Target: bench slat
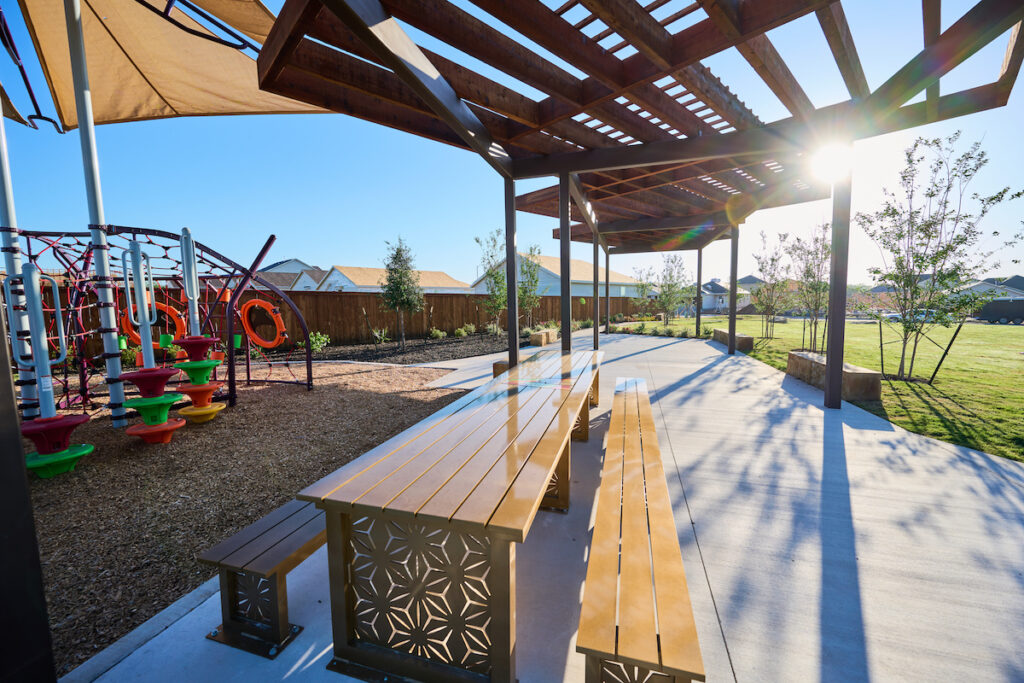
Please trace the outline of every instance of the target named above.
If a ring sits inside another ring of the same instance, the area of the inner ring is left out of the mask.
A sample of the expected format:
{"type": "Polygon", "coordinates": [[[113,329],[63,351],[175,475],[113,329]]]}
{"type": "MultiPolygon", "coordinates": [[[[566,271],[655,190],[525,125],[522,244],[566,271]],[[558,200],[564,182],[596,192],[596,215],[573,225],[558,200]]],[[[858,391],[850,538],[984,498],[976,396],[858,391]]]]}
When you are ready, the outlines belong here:
{"type": "Polygon", "coordinates": [[[635,383],[630,386],[626,397],[624,418],[626,426],[624,441],[620,585],[619,592],[619,629],[616,653],[621,657],[648,662],[659,662],[651,561],[644,474],[644,457],[638,425],[639,421],[637,388],[635,383]]]}
{"type": "Polygon", "coordinates": [[[702,680],[704,671],[677,531],[673,519],[673,511],[669,495],[651,407],[645,385],[639,387],[639,416],[647,485],[647,501],[657,614],[659,627],[661,663],[662,669],[702,680]]]}
{"type": "Polygon", "coordinates": [[[303,509],[313,507],[310,503],[297,500],[292,500],[280,507],[240,531],[197,556],[198,561],[208,564],[217,564],[270,529],[276,526],[303,509]]]}
{"type": "MultiPolygon", "coordinates": [[[[432,493],[431,497],[419,510],[417,514],[443,519],[463,521],[484,527],[517,475],[519,470],[497,465],[504,462],[503,455],[512,452],[528,459],[544,437],[571,391],[558,385],[535,389],[542,397],[530,414],[524,413],[519,420],[510,420],[506,430],[497,434],[487,445],[432,493]],[[466,500],[492,472],[486,494],[475,497],[473,505],[463,510],[466,500]]],[[[559,356],[563,383],[575,382],[587,367],[585,355],[559,356]]],[[[538,501],[537,490],[543,490],[544,482],[533,490],[533,499],[538,501]]]]}
{"type": "Polygon", "coordinates": [[[508,450],[453,518],[473,523],[485,522],[491,530],[510,535],[519,542],[523,541],[542,500],[536,497],[536,491],[546,486],[554,471],[585,401],[589,400],[589,390],[600,356],[590,361],[576,380],[566,399],[532,452],[518,448],[508,450]],[[512,482],[507,484],[509,473],[516,473],[512,482]],[[503,485],[505,489],[503,496],[500,490],[503,485]]]}
{"type": "Polygon", "coordinates": [[[325,543],[326,539],[325,513],[319,510],[318,514],[283,539],[249,562],[245,567],[246,571],[262,576],[267,576],[276,572],[286,573],[302,562],[325,543]]]}
{"type": "Polygon", "coordinates": [[[271,547],[293,533],[311,519],[319,515],[319,511],[314,505],[308,505],[283,522],[267,530],[258,537],[221,560],[218,564],[222,567],[239,571],[245,571],[248,564],[271,547]]]}
{"type": "Polygon", "coordinates": [[[622,480],[622,462],[624,446],[624,414],[626,394],[617,388],[614,395],[601,481],[599,488],[593,533],[590,546],[577,641],[577,650],[599,656],[614,653],[616,644],[616,616],[620,531],[622,480]]]}

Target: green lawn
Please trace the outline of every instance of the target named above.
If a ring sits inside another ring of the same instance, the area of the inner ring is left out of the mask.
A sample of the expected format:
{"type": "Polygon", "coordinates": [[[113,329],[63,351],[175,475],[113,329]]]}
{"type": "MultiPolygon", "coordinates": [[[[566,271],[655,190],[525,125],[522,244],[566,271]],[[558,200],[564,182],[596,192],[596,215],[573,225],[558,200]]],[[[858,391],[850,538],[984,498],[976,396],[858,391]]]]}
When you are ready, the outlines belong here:
{"type": "MultiPolygon", "coordinates": [[[[1024,460],[1024,326],[1006,325],[968,324],[963,327],[933,384],[883,381],[882,401],[856,402],[859,406],[912,431],[1009,458],[1024,460]]],[[[781,370],[785,370],[788,351],[801,346],[802,320],[790,320],[785,324],[775,324],[775,339],[761,339],[761,317],[740,315],[737,322],[737,332],[755,336],[755,350],[749,355],[781,370]]],[[[879,324],[849,321],[846,330],[846,362],[879,370],[879,324]]],[[[923,340],[915,367],[915,376],[930,376],[942,353],[942,348],[923,340]]],[[[897,370],[899,343],[885,344],[885,369],[889,374],[897,370]]],[[[944,348],[954,331],[938,328],[929,335],[944,348]]],[[[702,317],[702,325],[726,328],[728,320],[723,317],[702,317]]],[[[694,319],[673,320],[672,327],[683,327],[693,333],[694,319]]],[[[897,339],[897,333],[886,324],[883,340],[887,342],[897,339]]]]}

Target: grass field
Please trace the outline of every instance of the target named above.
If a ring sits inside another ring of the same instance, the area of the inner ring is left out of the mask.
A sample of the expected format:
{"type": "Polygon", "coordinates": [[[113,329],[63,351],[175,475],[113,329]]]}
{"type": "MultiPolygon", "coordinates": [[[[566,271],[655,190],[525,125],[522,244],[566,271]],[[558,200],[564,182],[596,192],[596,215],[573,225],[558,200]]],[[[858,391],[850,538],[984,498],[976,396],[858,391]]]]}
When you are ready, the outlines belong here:
{"type": "MultiPolygon", "coordinates": [[[[933,385],[883,380],[881,401],[857,402],[859,406],[909,430],[997,455],[1024,461],[1024,326],[1007,325],[967,324],[961,330],[933,385]]],[[[755,336],[755,348],[751,356],[781,370],[785,370],[788,350],[801,347],[802,321],[790,319],[787,324],[775,324],[775,339],[761,339],[761,318],[757,316],[740,316],[737,321],[737,332],[755,336]]],[[[849,321],[846,330],[846,362],[868,368],[880,369],[878,324],[849,321]]],[[[943,349],[923,339],[915,366],[915,376],[931,376],[943,349]]],[[[899,343],[886,343],[885,348],[885,371],[893,374],[898,367],[899,343]]],[[[928,335],[944,348],[954,331],[937,328],[928,335]]],[[[702,316],[702,326],[727,327],[725,317],[702,316]]],[[[675,319],[671,327],[694,331],[694,319],[675,319]]],[[[882,341],[891,342],[897,340],[897,333],[886,324],[882,341]]]]}

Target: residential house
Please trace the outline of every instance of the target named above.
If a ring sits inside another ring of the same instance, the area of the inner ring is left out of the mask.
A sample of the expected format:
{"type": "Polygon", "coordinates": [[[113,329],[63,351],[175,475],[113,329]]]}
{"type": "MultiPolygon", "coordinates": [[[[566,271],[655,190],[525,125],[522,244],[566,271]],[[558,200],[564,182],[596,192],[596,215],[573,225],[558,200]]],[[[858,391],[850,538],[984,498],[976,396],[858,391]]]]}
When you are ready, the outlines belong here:
{"type": "MultiPolygon", "coordinates": [[[[369,292],[381,292],[381,283],[385,280],[386,272],[385,268],[376,268],[335,265],[320,282],[317,291],[369,292]]],[[[456,279],[441,271],[430,271],[418,270],[420,287],[428,294],[451,293],[470,293],[470,285],[456,279]]]]}
{"type": "MultiPolygon", "coordinates": [[[[559,257],[539,255],[534,257],[539,264],[537,294],[544,296],[559,296],[561,289],[561,262],[559,257]]],[[[570,259],[570,296],[575,297],[593,296],[593,263],[581,260],[570,259]]],[[[623,297],[634,298],[640,295],[635,278],[610,270],[609,293],[610,297],[623,297]]],[[[473,293],[487,294],[487,288],[482,275],[471,286],[473,293]]],[[[599,267],[598,276],[600,285],[599,294],[604,297],[605,269],[599,267]]],[[[521,276],[524,254],[517,254],[517,271],[521,276]]],[[[503,259],[497,267],[504,270],[505,264],[503,259]]]]}
{"type": "Polygon", "coordinates": [[[291,289],[297,291],[312,291],[317,290],[319,286],[329,272],[318,268],[312,268],[301,272],[292,285],[291,289]]]}
{"type": "Polygon", "coordinates": [[[278,272],[285,273],[292,273],[296,275],[306,270],[312,269],[315,267],[298,259],[293,258],[275,262],[259,269],[260,273],[278,272]]]}
{"type": "MultiPolygon", "coordinates": [[[[727,312],[729,308],[729,288],[727,283],[723,284],[719,278],[715,278],[701,286],[702,306],[702,312],[727,312]]],[[[737,287],[737,310],[742,309],[751,304],[751,296],[749,291],[742,287],[737,287]]]]}
{"type": "Polygon", "coordinates": [[[755,294],[766,282],[754,275],[749,275],[738,279],[738,285],[750,293],[755,294]]]}

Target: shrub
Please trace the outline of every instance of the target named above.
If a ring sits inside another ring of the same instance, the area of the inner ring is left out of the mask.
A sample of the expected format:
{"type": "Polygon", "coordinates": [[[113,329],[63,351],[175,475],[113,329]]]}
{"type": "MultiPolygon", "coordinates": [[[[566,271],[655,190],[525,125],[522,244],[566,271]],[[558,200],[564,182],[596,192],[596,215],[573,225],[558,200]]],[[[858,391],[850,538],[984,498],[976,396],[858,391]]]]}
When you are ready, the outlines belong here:
{"type": "Polygon", "coordinates": [[[625,315],[621,313],[617,313],[612,316],[612,321],[615,323],[620,323],[624,321],[625,319],[625,315]]]}
{"type": "Polygon", "coordinates": [[[454,337],[459,338],[466,338],[468,335],[467,331],[462,327],[455,329],[454,333],[454,337]]]}
{"type": "Polygon", "coordinates": [[[580,321],[573,320],[570,327],[573,332],[580,330],[582,327],[580,321]]]}
{"type": "Polygon", "coordinates": [[[636,333],[641,334],[645,333],[646,327],[646,323],[641,321],[640,325],[639,325],[632,329],[634,329],[636,333]]]}
{"type": "Polygon", "coordinates": [[[371,329],[371,333],[375,344],[381,344],[386,343],[391,340],[388,335],[388,327],[383,328],[375,329],[371,329]]]}
{"type": "Polygon", "coordinates": [[[561,326],[558,321],[551,320],[544,323],[542,325],[543,328],[557,329],[561,326]]]}
{"type": "Polygon", "coordinates": [[[676,336],[680,338],[688,338],[689,334],[687,329],[680,329],[679,331],[678,329],[676,336]]]}
{"type": "Polygon", "coordinates": [[[141,351],[141,346],[128,346],[127,348],[120,351],[122,366],[127,367],[135,367],[135,362],[136,354],[141,351]]]}
{"type": "Polygon", "coordinates": [[[471,335],[476,333],[476,327],[474,324],[466,322],[463,326],[463,328],[467,334],[471,335]]]}
{"type": "Polygon", "coordinates": [[[330,339],[328,335],[319,331],[315,331],[309,334],[310,349],[314,353],[320,353],[330,344],[330,339]]]}
{"type": "Polygon", "coordinates": [[[712,328],[707,325],[703,325],[701,332],[701,336],[705,338],[712,338],[712,328]]]}
{"type": "Polygon", "coordinates": [[[487,334],[497,336],[502,333],[502,329],[498,324],[494,323],[489,323],[486,328],[487,334]]]}
{"type": "Polygon", "coordinates": [[[432,327],[429,332],[429,338],[437,340],[443,339],[447,337],[447,333],[445,331],[437,329],[432,327]]]}
{"type": "Polygon", "coordinates": [[[584,329],[588,328],[592,328],[594,325],[593,320],[588,318],[588,319],[583,320],[581,324],[584,329]]]}

